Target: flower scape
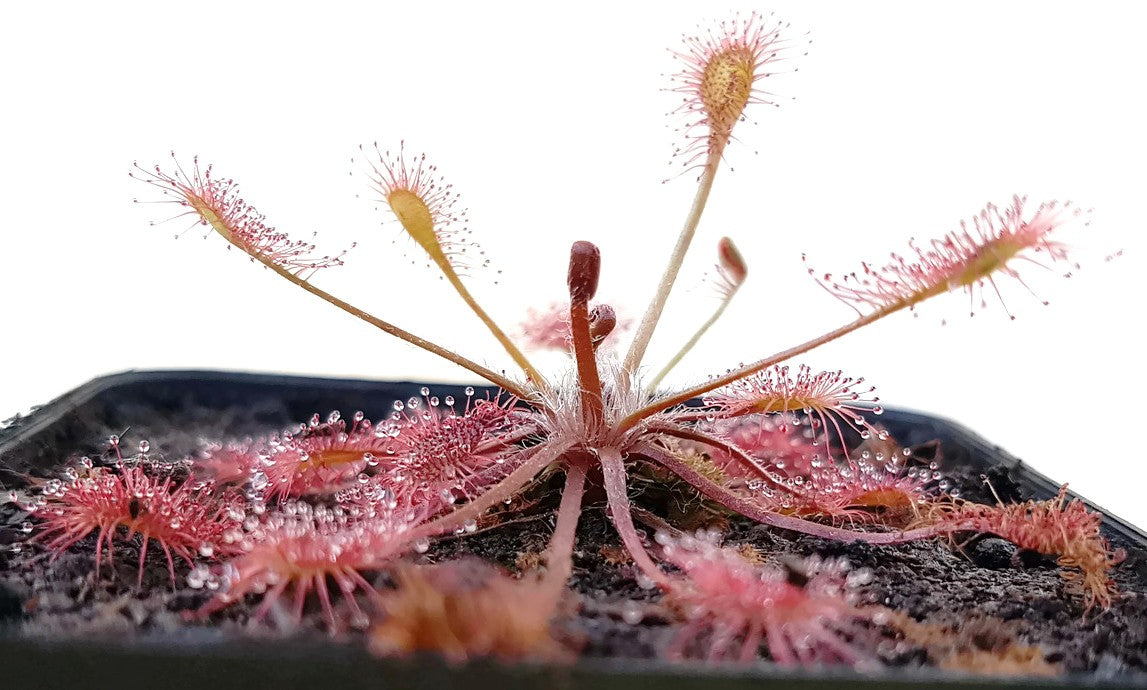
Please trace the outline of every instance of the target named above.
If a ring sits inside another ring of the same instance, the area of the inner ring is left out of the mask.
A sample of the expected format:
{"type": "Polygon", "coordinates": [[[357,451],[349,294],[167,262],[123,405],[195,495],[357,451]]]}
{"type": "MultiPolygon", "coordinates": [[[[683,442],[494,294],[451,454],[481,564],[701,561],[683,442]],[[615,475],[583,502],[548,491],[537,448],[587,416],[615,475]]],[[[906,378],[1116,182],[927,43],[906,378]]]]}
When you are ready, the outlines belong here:
{"type": "Polygon", "coordinates": [[[923,663],[993,673],[1057,673],[1056,652],[1030,645],[1000,622],[990,646],[948,621],[909,618],[873,591],[874,567],[849,561],[849,547],[880,560],[892,545],[915,544],[960,553],[986,534],[1055,561],[1063,576],[1058,585],[1077,618],[1099,617],[1122,596],[1112,577],[1123,555],[1100,534],[1100,517],[1063,493],[1048,501],[971,501],[917,448],[901,448],[878,423],[881,410],[870,384],[838,371],[817,372],[791,360],[821,345],[945,293],[962,292],[976,305],[1026,268],[1073,272],[1064,229],[1086,227],[1087,213],[1073,204],[1020,198],[988,205],[950,234],[839,275],[809,270],[812,281],[856,311],[855,319],[823,335],[679,390],[660,383],[717,320],[748,277],[748,263],[728,237],[716,242],[718,308],[668,363],[651,371],[644,359],[738,124],[750,109],[772,103],[762,83],[805,45],[774,19],[754,14],[726,21],[685,40],[671,90],[680,94],[686,142],[675,154],[697,177],[696,196],[653,298],[624,347],[618,337],[626,323],[610,305],[595,301],[602,257],[597,245],[581,240],[570,247],[567,304],[542,308],[514,338],[481,307],[463,280],[478,255],[456,193],[424,155],[362,146],[372,192],[504,349],[517,373],[497,372],[318,288],[311,279],[344,264],[345,254],[324,254],[272,227],[240,194],[237,183],[196,160],[131,171],[188,217],[285,280],[397,338],[442,357],[490,383],[496,393],[440,397],[430,388],[369,420],[365,413],[317,415],[296,427],[252,439],[214,439],[180,461],[165,460],[141,441],[138,454],[124,456],[115,437],[107,454],[75,461],[60,477],[33,479],[10,499],[28,514],[23,549],[53,559],[90,550],[93,582],[119,577],[118,560],[135,563],[135,587],[143,587],[146,563],[161,562],[169,580],[198,592],[181,607],[187,626],[229,622],[290,632],[306,622],[388,656],[431,651],[454,663],[481,657],[571,662],[596,644],[570,619],[589,608],[615,625],[652,626],[660,632],[651,654],[673,663],[839,665],[868,669],[891,663],[923,663]],[[499,564],[466,555],[465,543],[509,528],[525,536],[524,547],[499,564]],[[604,604],[571,586],[590,561],[612,568],[620,591],[604,604]],[[548,377],[530,362],[522,343],[568,352],[571,371],[548,377]],[[588,527],[604,541],[598,554],[578,548],[588,527]]]}

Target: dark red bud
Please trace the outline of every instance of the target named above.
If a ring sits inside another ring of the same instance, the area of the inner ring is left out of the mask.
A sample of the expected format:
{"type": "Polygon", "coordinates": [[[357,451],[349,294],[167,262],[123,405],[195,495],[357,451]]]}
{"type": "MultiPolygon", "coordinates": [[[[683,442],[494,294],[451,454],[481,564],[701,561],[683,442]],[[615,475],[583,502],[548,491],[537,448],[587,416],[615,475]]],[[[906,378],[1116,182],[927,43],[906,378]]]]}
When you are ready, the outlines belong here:
{"type": "Polygon", "coordinates": [[[598,344],[608,336],[614,329],[617,323],[616,311],[610,306],[606,304],[594,306],[590,313],[590,330],[591,340],[594,345],[598,344]]]}
{"type": "Polygon", "coordinates": [[[585,303],[592,299],[596,292],[600,271],[600,251],[596,245],[585,241],[577,241],[572,245],[568,276],[567,281],[570,293],[571,301],[585,303]]]}
{"type": "Polygon", "coordinates": [[[747,265],[743,257],[729,237],[723,237],[719,240],[718,249],[719,265],[725,270],[733,284],[738,286],[743,283],[747,275],[747,265]]]}

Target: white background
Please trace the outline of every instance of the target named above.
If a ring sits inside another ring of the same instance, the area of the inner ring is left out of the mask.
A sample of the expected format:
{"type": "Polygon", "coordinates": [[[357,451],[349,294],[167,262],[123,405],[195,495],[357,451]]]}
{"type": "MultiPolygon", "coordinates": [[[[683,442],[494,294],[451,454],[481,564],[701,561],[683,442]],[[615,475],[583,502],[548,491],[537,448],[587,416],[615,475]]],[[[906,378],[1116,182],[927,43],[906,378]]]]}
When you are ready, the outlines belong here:
{"type": "MultiPolygon", "coordinates": [[[[133,159],[147,165],[197,155],[242,182],[245,197],[280,228],[334,250],[359,241],[345,268],[318,275],[316,282],[400,325],[497,368],[509,365],[496,345],[368,198],[355,147],[373,141],[428,151],[463,196],[476,234],[502,274],[477,272],[470,283],[500,322],[514,325],[528,308],[562,298],[567,247],[575,238],[599,242],[605,259],[599,296],[639,317],[693,195],[693,181],[668,164],[680,122],[666,115],[679,98],[661,90],[677,67],[668,51],[699,24],[731,15],[733,3],[659,3],[654,9],[622,3],[327,3],[308,6],[151,3],[6,3],[0,13],[0,250],[4,324],[0,342],[0,418],[46,401],[94,376],[128,368],[206,367],[406,379],[465,380],[465,372],[376,332],[246,261],[195,230],[174,241],[184,221],[149,228],[173,208],[130,203],[156,195],[126,175],[133,159]]],[[[793,23],[793,43],[812,38],[809,54],[787,63],[800,71],[768,80],[783,107],[755,107],[728,157],[681,281],[647,361],[658,367],[714,304],[702,281],[720,235],[732,235],[750,262],[750,279],[725,319],[683,364],[674,380],[692,382],[843,324],[852,313],[809,281],[799,257],[806,250],[817,269],[839,272],[905,248],[908,237],[939,237],[990,201],[1071,199],[1096,210],[1078,251],[1085,268],[1069,281],[1027,272],[1047,308],[1009,281],[1010,322],[997,302],[968,319],[966,299],[951,296],[923,306],[917,319],[903,313],[801,359],[818,368],[837,368],[875,382],[884,402],[952,417],[1135,523],[1145,525],[1142,349],[1144,252],[1145,136],[1143,10],[1137,3],[965,2],[789,3],[767,6],[793,23]],[[1121,248],[1125,257],[1106,265],[1101,257],[1121,248]]]]}

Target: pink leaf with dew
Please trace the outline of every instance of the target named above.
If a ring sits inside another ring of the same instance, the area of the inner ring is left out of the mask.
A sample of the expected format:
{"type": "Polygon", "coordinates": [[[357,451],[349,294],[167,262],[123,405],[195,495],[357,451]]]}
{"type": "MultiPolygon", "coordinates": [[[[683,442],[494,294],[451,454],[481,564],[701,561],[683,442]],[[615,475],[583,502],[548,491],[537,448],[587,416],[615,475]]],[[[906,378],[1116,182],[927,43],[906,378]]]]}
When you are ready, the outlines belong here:
{"type": "Polygon", "coordinates": [[[32,539],[42,542],[57,555],[90,534],[96,531],[96,571],[98,575],[103,548],[107,548],[111,559],[113,539],[131,540],[136,533],[144,540],[139,553],[139,582],[142,582],[148,542],[153,540],[161,547],[167,559],[169,574],[175,580],[173,553],[192,565],[197,556],[212,557],[234,552],[233,537],[245,517],[242,497],[230,491],[219,492],[208,482],[177,481],[169,474],[152,474],[141,465],[123,466],[117,469],[94,468],[87,462],[65,471],[66,481],[52,480],[45,483],[30,513],[42,521],[40,532],[32,539]],[[118,537],[121,526],[127,533],[118,537]]]}
{"type": "Polygon", "coordinates": [[[483,267],[489,264],[478,244],[470,237],[465,210],[456,209],[458,197],[437,171],[437,167],[427,163],[425,153],[408,157],[402,141],[397,155],[382,151],[377,144],[373,145],[376,161],[367,162],[370,167],[369,176],[374,188],[396,217],[407,234],[444,270],[461,272],[472,267],[472,261],[480,260],[483,267]]]}
{"type": "MultiPolygon", "coordinates": [[[[736,381],[706,396],[704,400],[705,404],[716,408],[715,416],[727,418],[750,414],[767,413],[779,415],[782,427],[799,414],[807,414],[814,426],[827,431],[831,425],[842,448],[846,446],[841,423],[857,432],[863,440],[875,434],[873,428],[862,414],[866,412],[879,414],[882,409],[874,405],[879,399],[869,395],[876,389],[863,386],[864,378],[844,377],[840,371],[829,371],[813,374],[811,368],[801,364],[793,376],[788,365],[777,365],[736,381]]],[[[821,441],[817,438],[813,438],[814,445],[821,441]]],[[[826,434],[825,444],[831,443],[826,434]]]]}
{"type": "MultiPolygon", "coordinates": [[[[813,433],[808,425],[800,422],[794,423],[775,414],[752,414],[742,417],[713,420],[708,431],[718,438],[723,439],[752,457],[762,461],[780,477],[789,477],[807,474],[811,469],[813,459],[821,454],[821,448],[812,442],[813,433]]],[[[756,478],[758,474],[733,453],[719,448],[708,448],[711,461],[729,478],[738,479],[756,478]]]]}
{"type": "Polygon", "coordinates": [[[922,247],[910,242],[914,258],[892,253],[890,262],[879,268],[867,263],[862,264],[862,270],[836,279],[829,273],[816,280],[833,296],[862,313],[864,308],[880,311],[914,306],[925,299],[949,291],[962,290],[968,294],[973,315],[978,298],[980,308],[986,307],[986,286],[990,286],[1003,305],[1003,299],[995,279],[997,274],[1013,278],[1031,292],[1015,266],[1020,260],[1051,269],[1041,259],[1050,264],[1067,264],[1068,274],[1080,267],[1069,259],[1066,245],[1052,237],[1067,223],[1087,214],[1069,202],[1061,204],[1054,201],[1040,204],[1029,217],[1023,209],[1027,197],[1014,196],[1010,206],[1002,210],[991,203],[968,223],[962,221],[960,231],[951,233],[922,247]]]}
{"type": "Polygon", "coordinates": [[[250,480],[252,473],[260,467],[261,463],[260,449],[256,443],[249,441],[243,442],[208,442],[199,453],[188,461],[191,476],[212,481],[218,485],[243,484],[250,480]]]}
{"type": "Polygon", "coordinates": [[[927,466],[908,466],[910,451],[903,451],[887,438],[868,440],[852,453],[847,467],[826,456],[810,440],[811,433],[803,425],[781,424],[775,415],[750,415],[745,417],[715,421],[711,426],[714,435],[727,441],[756,461],[773,480],[767,483],[737,454],[715,446],[708,449],[710,461],[723,472],[728,487],[745,493],[764,508],[783,514],[828,517],[838,522],[904,522],[916,516],[917,508],[935,494],[940,475],[927,466]]]}
{"type": "Polygon", "coordinates": [[[730,138],[735,124],[744,119],[745,108],[751,104],[775,105],[770,94],[759,89],[758,82],[771,75],[768,65],[781,59],[785,43],[780,37],[781,29],[785,27],[754,12],[746,18],[720,22],[715,28],[693,36],[684,37],[685,52],[673,52],[675,58],[684,62],[682,70],[673,76],[674,86],[669,90],[684,94],[683,103],[675,110],[686,118],[685,131],[689,142],[674,154],[688,156],[684,163],[687,168],[702,156],[721,151],[730,138]]]}
{"type": "Polygon", "coordinates": [[[285,433],[271,438],[259,467],[252,472],[252,483],[257,490],[266,487],[268,497],[273,498],[332,493],[349,485],[363,472],[377,464],[387,453],[390,443],[386,435],[375,430],[361,412],[355,413],[349,427],[337,412],[331,412],[326,422],[320,422],[318,414],[314,415],[308,424],[301,425],[297,431],[285,433]]]}
{"type": "Polygon", "coordinates": [[[875,658],[865,645],[875,612],[857,608],[857,586],[867,580],[867,570],[849,574],[846,561],[809,559],[788,568],[750,563],[739,551],[718,546],[716,534],[674,537],[658,534],[663,558],[680,568],[686,578],[669,593],[669,600],[686,618],[669,647],[668,656],[675,659],[693,656],[712,662],[731,660],[746,664],[756,662],[763,645],[774,662],[783,665],[847,664],[856,667],[876,664],[875,658]]]}
{"type": "Polygon", "coordinates": [[[441,401],[424,387],[422,399],[412,398],[405,403],[395,403],[396,410],[386,424],[387,447],[380,481],[400,496],[412,496],[411,500],[444,509],[458,500],[469,500],[488,486],[500,480],[513,469],[516,448],[499,439],[508,436],[522,420],[514,406],[517,401],[513,398],[468,401],[461,415],[453,409],[454,399],[449,396],[441,401]]]}
{"type": "Polygon", "coordinates": [[[176,161],[174,174],[165,173],[158,165],[152,171],[135,164],[140,174],[131,175],[159,189],[175,203],[187,209],[172,219],[190,215],[199,223],[208,226],[255,259],[262,259],[303,278],[320,269],[342,265],[344,252],[334,256],[314,257],[315,245],[305,242],[292,240],[285,234],[266,224],[265,216],[257,211],[240,197],[238,185],[233,180],[214,178],[212,166],[201,168],[196,156],[189,174],[176,161]]]}
{"type": "Polygon", "coordinates": [[[279,511],[270,513],[241,541],[242,554],[213,572],[199,570],[189,582],[193,586],[219,587],[219,593],[198,611],[198,616],[206,616],[223,609],[250,594],[262,594],[263,600],[253,616],[259,621],[291,590],[293,617],[301,619],[308,595],[317,594],[325,620],[332,632],[339,627],[327,580],[334,583],[352,612],[352,624],[358,628],[367,624],[367,618],[355,598],[357,591],[377,600],[378,594],[361,573],[383,568],[415,547],[409,532],[425,518],[425,510],[391,496],[377,503],[369,513],[298,502],[286,502],[279,511]]]}

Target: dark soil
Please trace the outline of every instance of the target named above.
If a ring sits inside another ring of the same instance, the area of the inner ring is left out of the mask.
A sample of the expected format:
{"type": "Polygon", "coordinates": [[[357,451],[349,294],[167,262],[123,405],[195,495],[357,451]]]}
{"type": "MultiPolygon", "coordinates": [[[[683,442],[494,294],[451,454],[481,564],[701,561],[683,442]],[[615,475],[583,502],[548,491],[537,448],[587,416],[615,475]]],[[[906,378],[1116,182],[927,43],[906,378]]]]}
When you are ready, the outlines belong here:
{"type": "MultiPolygon", "coordinates": [[[[1085,613],[1079,596],[1069,591],[1053,561],[992,537],[971,540],[958,550],[939,540],[890,547],[838,543],[771,529],[735,517],[730,521],[726,544],[751,544],[767,557],[784,554],[846,556],[854,567],[871,569],[875,576],[865,592],[869,602],[904,612],[914,620],[956,626],[975,638],[977,627],[1036,648],[1044,661],[1070,672],[1092,672],[1103,678],[1134,678],[1147,683],[1147,555],[1139,544],[1114,541],[1114,546],[1126,548],[1129,556],[1114,572],[1121,594],[1110,610],[1085,613]]],[[[174,588],[160,552],[149,553],[142,589],[136,587],[138,544],[117,542],[115,568],[104,567],[98,580],[93,573],[94,538],[90,536],[53,560],[37,544],[23,544],[26,515],[12,502],[0,503],[0,637],[1,638],[184,638],[188,640],[291,637],[331,644],[316,606],[299,625],[281,616],[260,624],[247,624],[254,601],[230,607],[207,624],[187,620],[187,613],[203,605],[211,593],[186,586],[187,565],[177,561],[174,588]]],[[[616,554],[617,537],[593,491],[579,527],[572,588],[580,595],[580,613],[563,627],[565,635],[583,640],[583,657],[656,658],[675,628],[655,589],[643,589],[634,578],[632,566],[616,554]]],[[[3,458],[16,472],[48,477],[79,455],[101,456],[107,452],[102,440],[131,423],[123,444],[129,448],[145,437],[170,460],[195,451],[203,439],[257,437],[305,418],[288,405],[269,399],[226,409],[141,402],[116,404],[97,413],[82,412],[86,440],[39,441],[34,451],[3,458]]],[[[557,504],[554,485],[535,488],[540,508],[518,521],[439,542],[419,559],[430,563],[473,554],[514,570],[521,557],[544,549],[552,525],[550,506],[557,504]]],[[[929,665],[937,660],[918,645],[890,636],[877,650],[887,664],[908,666],[929,665]]],[[[945,469],[967,497],[989,502],[978,470],[945,469]]],[[[1006,470],[993,470],[992,485],[1006,500],[1028,499],[1006,470]]],[[[23,484],[18,473],[0,477],[9,490],[23,484]]],[[[340,639],[358,645],[361,633],[348,631],[340,639]]],[[[376,583],[387,586],[386,574],[377,574],[376,583]]]]}

